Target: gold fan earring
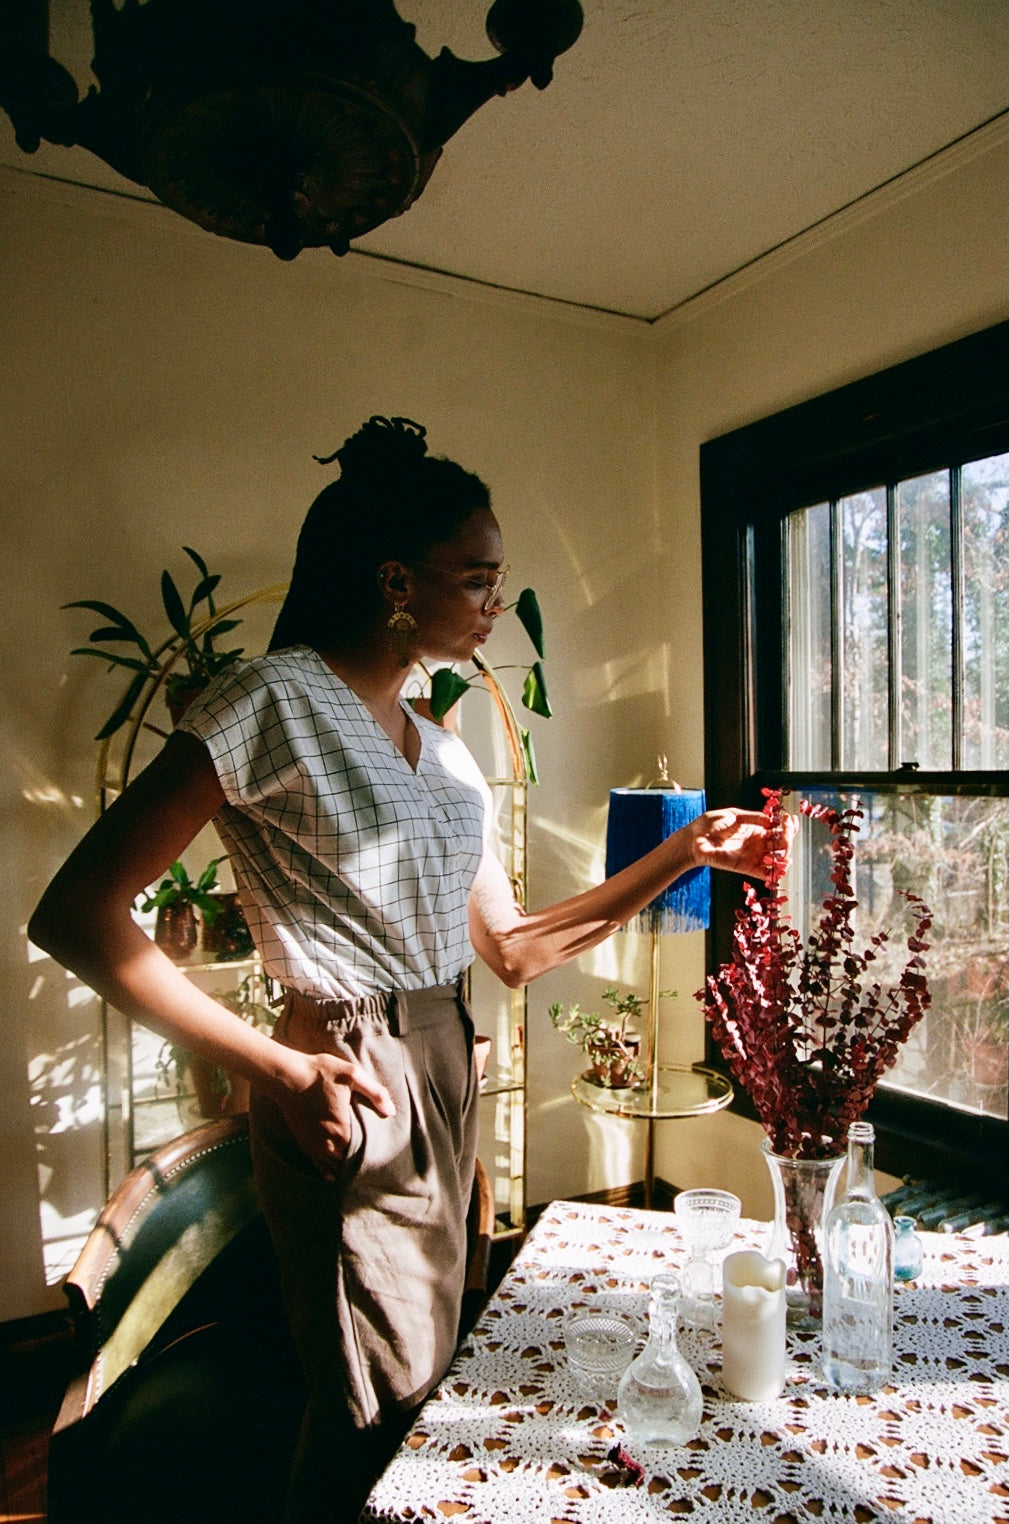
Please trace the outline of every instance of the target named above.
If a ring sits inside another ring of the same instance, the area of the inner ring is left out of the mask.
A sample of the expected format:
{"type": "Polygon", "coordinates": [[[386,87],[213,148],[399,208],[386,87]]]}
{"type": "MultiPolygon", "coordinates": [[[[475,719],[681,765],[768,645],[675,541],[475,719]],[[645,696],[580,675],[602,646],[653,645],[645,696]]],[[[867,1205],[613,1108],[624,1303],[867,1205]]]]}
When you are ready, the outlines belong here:
{"type": "Polygon", "coordinates": [[[406,668],[411,663],[411,649],[418,631],[418,625],[404,605],[396,605],[386,625],[397,653],[400,668],[406,668]]]}

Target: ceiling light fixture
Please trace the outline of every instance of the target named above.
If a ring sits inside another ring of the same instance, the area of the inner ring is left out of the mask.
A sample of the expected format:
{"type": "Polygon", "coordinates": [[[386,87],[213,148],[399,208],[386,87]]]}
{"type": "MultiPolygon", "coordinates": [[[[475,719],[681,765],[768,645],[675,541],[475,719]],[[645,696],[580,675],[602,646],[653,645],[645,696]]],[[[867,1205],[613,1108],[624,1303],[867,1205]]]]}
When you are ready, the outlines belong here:
{"type": "Polygon", "coordinates": [[[554,59],[575,43],[583,22],[579,0],[495,0],[486,18],[487,33],[499,56],[485,61],[462,61],[445,47],[433,60],[415,42],[415,27],[401,19],[392,0],[125,0],[91,0],[96,81],[82,99],[71,74],[49,54],[47,0],[15,0],[6,7],[0,40],[0,105],[12,120],[19,149],[32,154],[42,141],[83,147],[189,220],[221,236],[270,248],[281,259],[292,259],[304,248],[321,246],[343,255],[353,240],[408,209],[423,191],[447,141],[480,106],[529,80],[541,90],[551,81],[554,59]]]}

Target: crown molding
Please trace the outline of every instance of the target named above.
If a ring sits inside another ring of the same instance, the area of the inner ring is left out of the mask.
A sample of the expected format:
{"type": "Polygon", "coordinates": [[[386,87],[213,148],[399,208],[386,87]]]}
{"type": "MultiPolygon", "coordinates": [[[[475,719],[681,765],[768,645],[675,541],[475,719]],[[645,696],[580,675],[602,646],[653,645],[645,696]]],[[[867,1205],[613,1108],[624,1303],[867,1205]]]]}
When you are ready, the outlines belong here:
{"type": "Polygon", "coordinates": [[[861,223],[885,214],[902,201],[921,192],[930,185],[957,172],[979,157],[1005,150],[1009,144],[1009,112],[1005,112],[970,133],[768,251],[651,321],[653,329],[663,335],[705,314],[748,289],[777,274],[782,268],[839,238],[861,223]]]}

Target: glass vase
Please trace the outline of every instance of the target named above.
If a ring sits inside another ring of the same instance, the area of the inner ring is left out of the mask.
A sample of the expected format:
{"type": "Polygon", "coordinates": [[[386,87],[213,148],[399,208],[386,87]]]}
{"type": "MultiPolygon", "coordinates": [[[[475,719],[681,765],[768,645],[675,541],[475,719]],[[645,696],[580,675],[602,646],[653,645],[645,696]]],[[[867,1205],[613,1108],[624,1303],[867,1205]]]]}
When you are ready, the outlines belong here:
{"type": "Polygon", "coordinates": [[[787,1322],[794,1327],[818,1328],[822,1320],[823,1278],[823,1222],[825,1214],[831,1209],[838,1176],[846,1157],[843,1153],[823,1159],[798,1159],[776,1154],[766,1138],[760,1146],[770,1173],[774,1194],[774,1217],[765,1253],[768,1259],[780,1259],[785,1263],[787,1322]]]}

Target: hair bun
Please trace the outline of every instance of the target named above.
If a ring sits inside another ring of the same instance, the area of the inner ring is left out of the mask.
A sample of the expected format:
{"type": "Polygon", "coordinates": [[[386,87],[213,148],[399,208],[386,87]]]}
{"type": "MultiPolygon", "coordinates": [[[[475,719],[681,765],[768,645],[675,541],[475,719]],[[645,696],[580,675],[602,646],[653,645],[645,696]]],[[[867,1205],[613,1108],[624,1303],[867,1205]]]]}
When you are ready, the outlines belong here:
{"type": "Polygon", "coordinates": [[[427,453],[426,428],[409,418],[374,415],[330,457],[312,457],[322,464],[329,464],[334,460],[339,460],[342,478],[364,475],[372,477],[394,477],[410,472],[427,453]]]}

